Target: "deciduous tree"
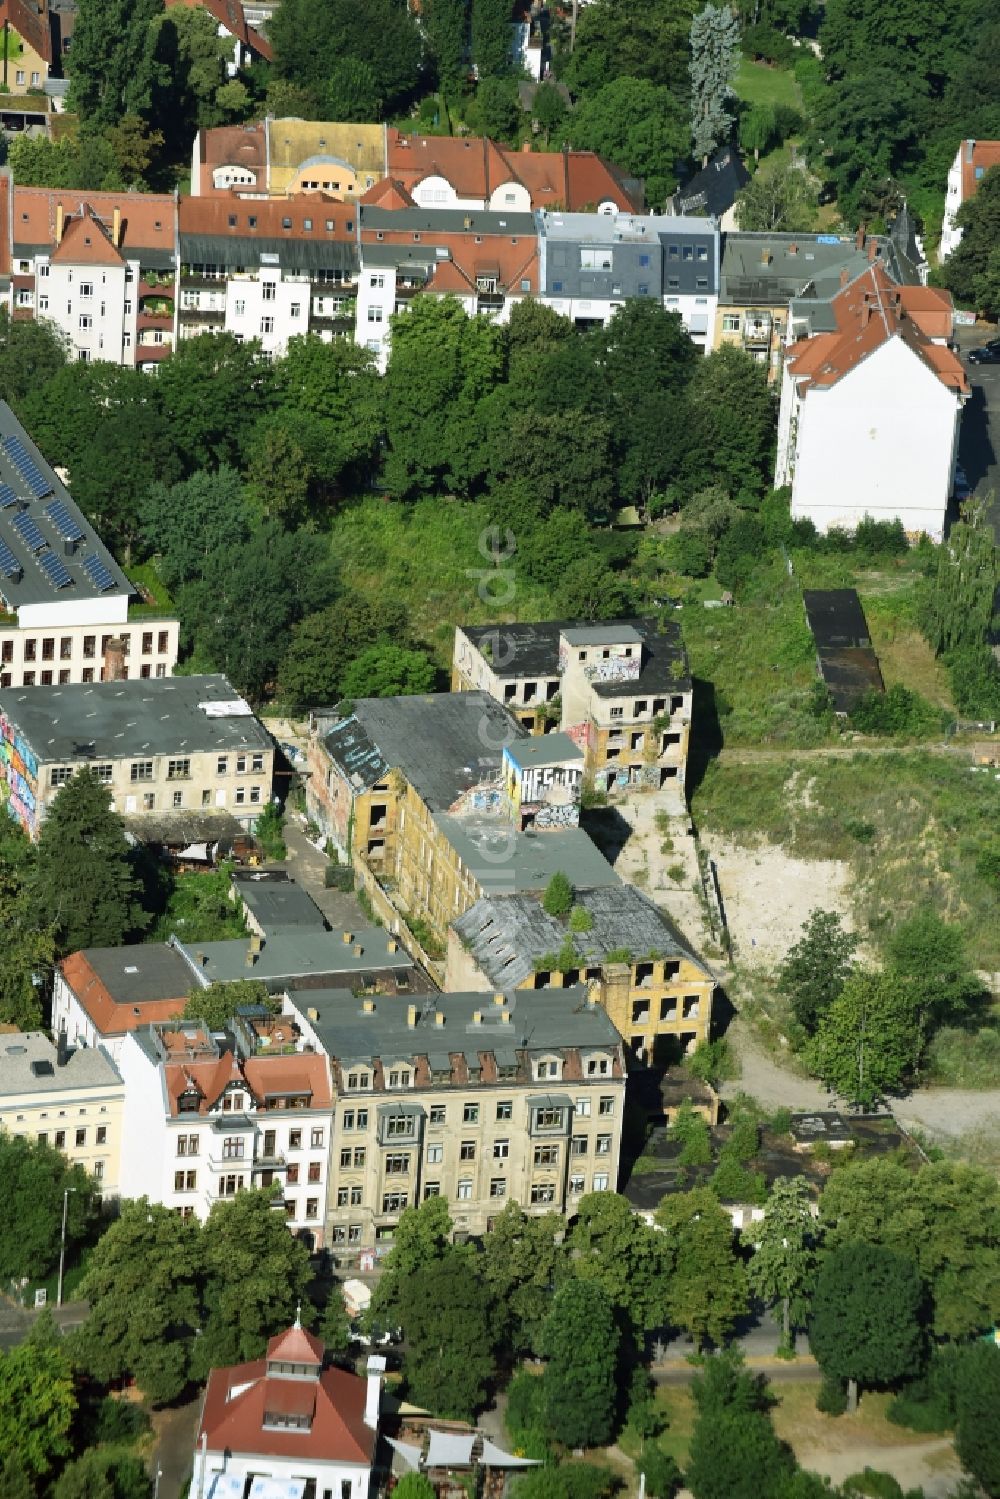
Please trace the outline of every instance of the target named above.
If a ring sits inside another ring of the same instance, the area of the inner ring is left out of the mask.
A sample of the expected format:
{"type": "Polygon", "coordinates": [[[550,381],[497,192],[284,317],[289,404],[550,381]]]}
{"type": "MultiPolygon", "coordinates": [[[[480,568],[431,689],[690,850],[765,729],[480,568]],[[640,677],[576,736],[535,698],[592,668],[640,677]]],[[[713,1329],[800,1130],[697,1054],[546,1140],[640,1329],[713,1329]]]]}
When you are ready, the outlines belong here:
{"type": "Polygon", "coordinates": [[[956,1393],[957,1423],[955,1437],[956,1450],[964,1468],[971,1473],[989,1496],[1000,1495],[1000,1351],[995,1344],[980,1343],[965,1351],[957,1370],[956,1393]]]}
{"type": "Polygon", "coordinates": [[[569,1447],[604,1445],[611,1437],[614,1421],[619,1334],[609,1297],[598,1283],[572,1279],[566,1282],[556,1294],[542,1333],[542,1347],[548,1361],[543,1378],[545,1415],[551,1435],[569,1447]]]}
{"type": "Polygon", "coordinates": [[[471,0],[471,31],[472,55],[480,79],[503,77],[512,71],[512,36],[510,24],[510,12],[503,0],[471,0]]]}
{"type": "Polygon", "coordinates": [[[467,1419],[481,1406],[495,1367],[495,1317],[484,1287],[469,1264],[466,1256],[451,1248],[447,1257],[425,1262],[402,1281],[398,1301],[398,1312],[407,1347],[405,1370],[413,1400],[445,1416],[467,1419]]]}
{"type": "Polygon", "coordinates": [[[147,547],[159,555],[158,571],[170,590],[201,575],[210,558],[219,550],[237,550],[247,541],[250,528],[250,512],[240,475],[227,465],[215,471],[204,470],[170,486],[157,482],[151,486],[140,512],[141,535],[147,547]]]}
{"type": "Polygon", "coordinates": [[[94,1183],[80,1165],[70,1166],[62,1153],[47,1144],[0,1131],[0,1170],[4,1184],[5,1211],[0,1220],[0,1282],[7,1283],[29,1277],[42,1279],[57,1263],[60,1245],[64,1194],[68,1188],[66,1242],[70,1253],[86,1234],[94,1212],[94,1183]]]}
{"type": "Polygon", "coordinates": [[[183,1018],[201,1020],[212,1031],[222,1031],[241,1007],[262,1008],[273,1014],[281,1012],[281,999],[271,996],[262,980],[244,979],[229,982],[217,981],[206,986],[193,988],[183,1009],[183,1018]]]}
{"type": "Polygon", "coordinates": [[[879,1246],[850,1242],[830,1251],[820,1266],[812,1302],[809,1334],[811,1347],[825,1374],[848,1383],[849,1409],[856,1409],[859,1386],[887,1385],[918,1373],[924,1354],[923,1307],[926,1292],[914,1262],[879,1246]]]}
{"type": "Polygon", "coordinates": [[[796,1019],[807,1035],[812,1035],[843,987],[851,972],[853,956],[857,946],[857,939],[844,929],[838,913],[817,908],[812,911],[803,926],[801,939],[788,951],[778,977],[779,989],[789,1000],[796,1019]]]}
{"type": "Polygon", "coordinates": [[[567,122],[564,134],[573,148],[598,152],[644,180],[649,204],[660,207],[677,183],[677,164],[688,158],[688,132],[683,110],[672,91],[643,77],[612,76],[593,91],[584,95],[567,122]]]}
{"type": "Polygon", "coordinates": [[[437,676],[437,668],[426,652],[386,642],[368,646],[348,666],[343,677],[343,690],[348,698],[367,697],[383,697],[432,692],[437,676]]]}
{"type": "Polygon", "coordinates": [[[825,1082],[848,1101],[870,1107],[887,1094],[899,1090],[918,1065],[922,1044],[916,995],[910,982],[892,973],[858,970],[850,977],[821,1020],[808,1052],[809,1065],[825,1082]]]}
{"type": "Polygon", "coordinates": [[[707,1337],[720,1344],[748,1306],[746,1272],[734,1249],[732,1220],[709,1188],[704,1187],[664,1198],[655,1214],[669,1255],[666,1303],[670,1322],[690,1333],[699,1348],[707,1337]]]}
{"type": "Polygon", "coordinates": [[[71,108],[78,113],[85,128],[95,133],[117,124],[125,114],[146,115],[151,107],[155,69],[156,23],[162,12],[162,0],[81,0],[76,16],[73,38],[70,80],[71,108]]]}
{"type": "Polygon", "coordinates": [[[62,1348],[38,1344],[30,1336],[26,1341],[0,1355],[0,1405],[4,1413],[0,1426],[0,1465],[17,1458],[27,1473],[37,1478],[48,1476],[72,1450],[70,1432],[77,1404],[70,1364],[62,1348]]]}
{"type": "Polygon", "coordinates": [[[517,1203],[509,1202],[484,1238],[478,1262],[478,1271],[506,1325],[507,1335],[514,1352],[538,1351],[542,1326],[550,1308],[552,1295],[563,1256],[561,1247],[556,1241],[565,1229],[560,1215],[527,1216],[517,1203]]]}
{"type": "Polygon", "coordinates": [[[350,664],[366,647],[385,641],[404,642],[410,637],[405,607],[398,601],[379,592],[371,597],[345,597],[329,608],[305,618],[295,627],[281,666],[280,691],[286,702],[301,707],[334,704],[344,693],[344,675],[350,664]]]}
{"type": "Polygon", "coordinates": [[[804,168],[779,162],[764,164],[739,193],[734,207],[740,231],[772,232],[807,232],[814,227],[818,205],[818,197],[810,177],[804,168]]]}
{"type": "MultiPolygon", "coordinates": [[[[963,518],[950,529],[947,539],[938,552],[936,573],[925,604],[924,628],[932,645],[939,654],[981,644],[986,641],[993,617],[995,593],[1000,579],[1000,554],[994,543],[992,528],[983,504],[967,504],[963,518]]],[[[997,170],[997,198],[1000,203],[1000,174],[997,170]]]]}
{"type": "Polygon", "coordinates": [[[782,1320],[782,1347],[792,1347],[792,1328],[804,1325],[816,1267],[817,1226],[811,1210],[810,1188],[804,1178],[778,1178],[773,1185],[761,1220],[752,1226],[751,1233],[755,1248],[746,1268],[750,1292],[769,1305],[780,1304],[782,1320]]]}
{"type": "Polygon", "coordinates": [[[668,1238],[637,1219],[624,1198],[612,1193],[589,1193],[580,1200],[576,1220],[566,1242],[571,1270],[576,1277],[599,1285],[624,1325],[630,1325],[639,1341],[643,1333],[662,1326],[667,1318],[670,1292],[668,1283],[671,1249],[668,1238]]]}

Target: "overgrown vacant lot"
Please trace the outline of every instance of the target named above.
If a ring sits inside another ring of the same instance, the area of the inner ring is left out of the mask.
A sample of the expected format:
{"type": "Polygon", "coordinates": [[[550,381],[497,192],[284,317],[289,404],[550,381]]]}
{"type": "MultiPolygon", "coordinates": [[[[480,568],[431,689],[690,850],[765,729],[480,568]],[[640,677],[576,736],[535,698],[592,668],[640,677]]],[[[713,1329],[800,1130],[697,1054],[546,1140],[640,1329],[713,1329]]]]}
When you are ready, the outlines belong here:
{"type": "Polygon", "coordinates": [[[712,762],[695,794],[693,808],[697,823],[748,847],[761,840],[780,845],[799,857],[847,860],[854,874],[853,900],[858,928],[876,935],[924,904],[964,927],[970,962],[991,972],[1000,969],[1000,930],[996,883],[976,870],[977,858],[1000,841],[1000,783],[993,772],[974,768],[962,755],[913,750],[793,759],[712,762]]]}

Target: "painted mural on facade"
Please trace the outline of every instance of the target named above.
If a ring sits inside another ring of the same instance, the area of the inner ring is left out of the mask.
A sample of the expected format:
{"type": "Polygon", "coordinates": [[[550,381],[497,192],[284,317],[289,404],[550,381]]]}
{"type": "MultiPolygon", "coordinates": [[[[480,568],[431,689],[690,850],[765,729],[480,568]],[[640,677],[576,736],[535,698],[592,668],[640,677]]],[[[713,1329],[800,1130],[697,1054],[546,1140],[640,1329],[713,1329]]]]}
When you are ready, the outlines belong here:
{"type": "Polygon", "coordinates": [[[8,810],[20,823],[30,837],[37,831],[38,815],[38,765],[30,747],[4,713],[0,715],[0,779],[3,783],[8,810]]]}

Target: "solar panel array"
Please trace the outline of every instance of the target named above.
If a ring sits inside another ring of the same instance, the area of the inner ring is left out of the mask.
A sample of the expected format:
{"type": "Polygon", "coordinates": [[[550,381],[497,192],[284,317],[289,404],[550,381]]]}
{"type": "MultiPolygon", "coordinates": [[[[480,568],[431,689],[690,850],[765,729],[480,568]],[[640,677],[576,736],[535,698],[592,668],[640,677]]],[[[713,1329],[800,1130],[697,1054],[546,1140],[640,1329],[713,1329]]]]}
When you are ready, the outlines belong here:
{"type": "Polygon", "coordinates": [[[3,447],[8,457],[18,471],[34,498],[41,498],[53,491],[53,486],[39,468],[18,436],[13,435],[3,439],[3,447]]]}
{"type": "Polygon", "coordinates": [[[61,537],[68,541],[77,541],[84,538],[85,533],[79,522],[74,519],[64,502],[58,498],[51,501],[45,508],[44,513],[50,520],[61,537]]]}
{"type": "Polygon", "coordinates": [[[48,544],[35,518],[27,512],[22,511],[14,517],[13,524],[15,530],[28,547],[32,553],[36,553],[48,544]]]}
{"type": "Polygon", "coordinates": [[[97,554],[91,554],[84,559],[83,565],[84,570],[93,585],[101,592],[105,591],[116,586],[116,581],[113,575],[97,554]]]}
{"type": "Polygon", "coordinates": [[[19,576],[23,571],[21,562],[8,546],[0,538],[0,570],[6,577],[11,578],[19,576]]]}
{"type": "Polygon", "coordinates": [[[72,576],[64,561],[55,553],[50,550],[45,550],[38,557],[39,565],[46,576],[57,590],[70,585],[73,581],[72,576]]]}
{"type": "Polygon", "coordinates": [[[12,487],[5,483],[0,483],[0,510],[5,510],[18,503],[18,496],[12,487]]]}

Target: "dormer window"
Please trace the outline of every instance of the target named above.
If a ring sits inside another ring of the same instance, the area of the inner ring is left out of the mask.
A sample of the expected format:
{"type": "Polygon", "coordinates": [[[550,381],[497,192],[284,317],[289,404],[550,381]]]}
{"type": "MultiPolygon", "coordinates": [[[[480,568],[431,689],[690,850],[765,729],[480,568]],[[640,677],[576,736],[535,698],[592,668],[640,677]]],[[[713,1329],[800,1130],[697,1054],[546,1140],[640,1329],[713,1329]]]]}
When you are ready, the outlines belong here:
{"type": "Polygon", "coordinates": [[[348,1091],[359,1091],[368,1090],[372,1087],[371,1075],[368,1071],[358,1070],[349,1073],[347,1077],[347,1087],[348,1091]]]}
{"type": "Polygon", "coordinates": [[[590,1077],[607,1077],[611,1075],[611,1059],[606,1055],[589,1056],[585,1062],[585,1076],[590,1077]]]}
{"type": "Polygon", "coordinates": [[[246,1106],[246,1094],[241,1090],[235,1090],[225,1094],[222,1101],[222,1107],[224,1112],[234,1112],[243,1111],[246,1106]]]}
{"type": "Polygon", "coordinates": [[[393,1068],[388,1075],[388,1086],[392,1089],[409,1088],[412,1083],[412,1074],[409,1068],[393,1068]]]}
{"type": "Polygon", "coordinates": [[[542,1058],[535,1063],[535,1078],[538,1081],[557,1080],[561,1077],[562,1061],[555,1058],[542,1058]]]}
{"type": "Polygon", "coordinates": [[[201,1095],[195,1090],[187,1090],[179,1096],[178,1104],[179,1112],[184,1113],[189,1113],[198,1112],[201,1099],[201,1095]]]}

